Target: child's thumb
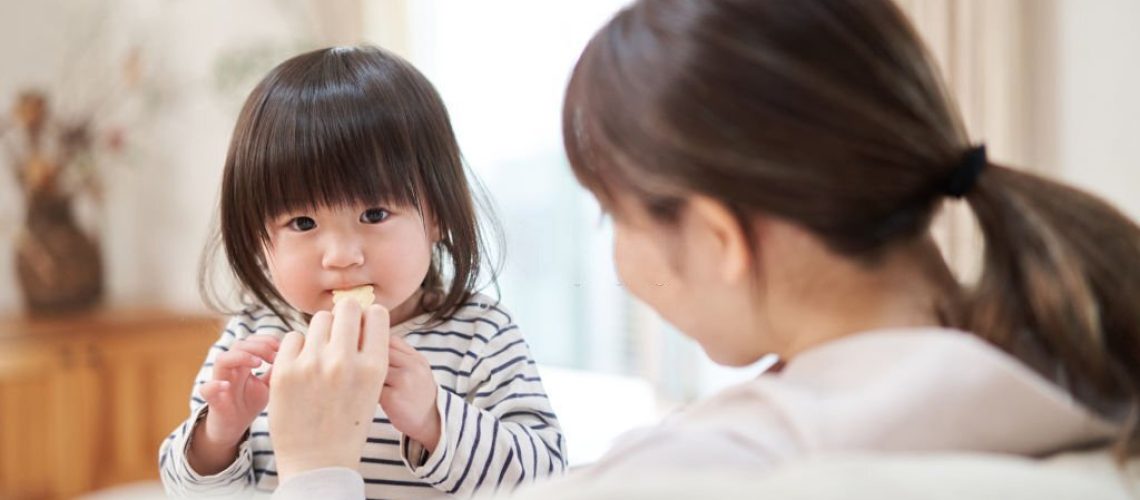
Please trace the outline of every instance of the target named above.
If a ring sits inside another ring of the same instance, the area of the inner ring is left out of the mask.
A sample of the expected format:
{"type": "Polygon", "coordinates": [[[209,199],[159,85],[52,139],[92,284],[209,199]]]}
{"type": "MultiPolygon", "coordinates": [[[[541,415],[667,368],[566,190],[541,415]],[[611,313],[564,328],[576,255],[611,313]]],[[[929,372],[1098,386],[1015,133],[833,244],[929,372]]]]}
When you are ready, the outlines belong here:
{"type": "Polygon", "coordinates": [[[218,402],[221,397],[222,393],[229,389],[230,383],[225,380],[213,380],[204,383],[200,386],[199,391],[206,403],[212,406],[218,402]]]}
{"type": "Polygon", "coordinates": [[[263,384],[268,387],[270,383],[273,370],[273,365],[269,365],[265,372],[254,377],[263,384]]]}
{"type": "Polygon", "coordinates": [[[361,352],[371,359],[382,360],[384,365],[387,366],[387,350],[389,343],[390,326],[389,311],[379,304],[374,304],[366,308],[363,334],[361,338],[361,352]]]}

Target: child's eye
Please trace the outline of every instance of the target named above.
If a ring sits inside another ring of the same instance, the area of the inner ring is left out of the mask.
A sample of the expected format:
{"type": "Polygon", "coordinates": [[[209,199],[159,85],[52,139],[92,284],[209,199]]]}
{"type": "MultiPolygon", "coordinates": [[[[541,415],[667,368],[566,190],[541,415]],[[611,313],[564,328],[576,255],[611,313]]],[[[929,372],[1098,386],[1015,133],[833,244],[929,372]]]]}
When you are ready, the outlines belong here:
{"type": "Polygon", "coordinates": [[[370,208],[363,212],[360,218],[360,222],[368,224],[376,224],[382,222],[387,219],[390,215],[388,211],[381,208],[370,208]]]}
{"type": "Polygon", "coordinates": [[[292,218],[287,225],[292,229],[301,232],[309,231],[315,228],[317,224],[311,217],[303,216],[292,218]]]}

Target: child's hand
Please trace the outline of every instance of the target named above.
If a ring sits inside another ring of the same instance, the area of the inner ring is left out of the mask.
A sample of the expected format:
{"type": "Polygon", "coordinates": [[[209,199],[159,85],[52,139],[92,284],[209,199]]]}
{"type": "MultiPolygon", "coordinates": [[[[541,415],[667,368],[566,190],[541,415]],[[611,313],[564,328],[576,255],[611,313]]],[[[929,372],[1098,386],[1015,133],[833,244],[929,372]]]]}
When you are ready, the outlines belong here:
{"type": "Polygon", "coordinates": [[[269,389],[268,385],[269,373],[255,377],[250,371],[260,366],[263,361],[273,363],[280,344],[276,338],[268,335],[253,335],[233,344],[228,351],[216,356],[214,363],[214,380],[201,385],[201,393],[209,407],[204,427],[209,440],[218,443],[237,443],[268,402],[269,389]]]}
{"type": "Polygon", "coordinates": [[[433,452],[438,443],[441,431],[439,414],[436,404],[438,387],[427,359],[400,337],[392,336],[389,343],[389,367],[380,401],[381,406],[396,429],[423,445],[429,452],[433,452]]]}
{"type": "Polygon", "coordinates": [[[195,427],[187,456],[191,468],[203,475],[213,475],[225,469],[235,458],[240,440],[252,422],[266,405],[268,398],[268,373],[259,377],[251,375],[251,370],[257,367],[264,361],[272,363],[280,344],[276,338],[265,335],[254,335],[230,345],[229,350],[218,355],[214,361],[214,379],[202,385],[200,391],[208,406],[205,422],[195,427]]]}

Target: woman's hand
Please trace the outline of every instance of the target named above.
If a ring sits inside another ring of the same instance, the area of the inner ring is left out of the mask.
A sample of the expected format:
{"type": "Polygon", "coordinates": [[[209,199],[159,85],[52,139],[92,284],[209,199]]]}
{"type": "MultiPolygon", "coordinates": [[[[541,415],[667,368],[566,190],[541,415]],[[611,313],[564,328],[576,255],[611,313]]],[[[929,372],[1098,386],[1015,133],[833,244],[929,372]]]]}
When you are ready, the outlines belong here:
{"type": "Polygon", "coordinates": [[[380,404],[396,429],[423,445],[429,453],[435,451],[441,432],[440,417],[436,404],[438,386],[433,376],[430,364],[426,358],[400,337],[392,337],[389,342],[389,368],[383,391],[379,399],[380,404]]]}
{"type": "Polygon", "coordinates": [[[388,369],[389,321],[388,311],[379,305],[372,305],[362,314],[358,303],[346,300],[335,305],[332,313],[321,311],[312,317],[307,336],[292,332],[286,335],[277,354],[270,383],[270,425],[279,477],[282,482],[299,473],[325,467],[357,468],[388,369]]]}

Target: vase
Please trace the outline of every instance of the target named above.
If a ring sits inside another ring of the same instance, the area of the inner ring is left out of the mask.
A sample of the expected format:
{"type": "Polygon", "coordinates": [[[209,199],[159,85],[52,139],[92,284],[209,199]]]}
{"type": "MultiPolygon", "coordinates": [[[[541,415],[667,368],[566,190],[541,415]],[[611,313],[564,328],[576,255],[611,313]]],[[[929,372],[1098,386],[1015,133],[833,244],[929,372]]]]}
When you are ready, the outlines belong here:
{"type": "Polygon", "coordinates": [[[24,226],[17,236],[15,248],[15,262],[18,282],[28,312],[34,315],[53,315],[77,312],[93,308],[101,301],[103,287],[103,274],[101,253],[97,243],[78,226],[74,217],[70,198],[58,194],[40,192],[30,198],[24,226]]]}

